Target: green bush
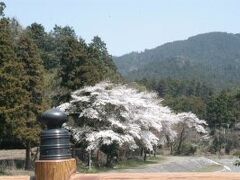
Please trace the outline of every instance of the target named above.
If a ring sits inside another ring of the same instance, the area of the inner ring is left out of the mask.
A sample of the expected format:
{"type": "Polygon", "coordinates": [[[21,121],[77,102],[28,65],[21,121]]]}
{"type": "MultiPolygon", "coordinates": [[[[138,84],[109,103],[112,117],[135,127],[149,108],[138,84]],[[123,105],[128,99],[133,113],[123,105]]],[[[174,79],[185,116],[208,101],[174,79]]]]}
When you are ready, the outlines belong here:
{"type": "Polygon", "coordinates": [[[235,166],[240,166],[240,160],[236,160],[234,163],[235,166]]]}
{"type": "Polygon", "coordinates": [[[239,150],[235,152],[234,151],[233,156],[235,156],[240,157],[240,151],[239,150]]]}
{"type": "Polygon", "coordinates": [[[186,143],[182,145],[181,154],[184,155],[194,155],[197,150],[197,145],[196,144],[186,143]]]}
{"type": "Polygon", "coordinates": [[[6,165],[5,161],[2,161],[0,164],[0,177],[2,175],[6,175],[5,170],[7,166],[6,165]]]}

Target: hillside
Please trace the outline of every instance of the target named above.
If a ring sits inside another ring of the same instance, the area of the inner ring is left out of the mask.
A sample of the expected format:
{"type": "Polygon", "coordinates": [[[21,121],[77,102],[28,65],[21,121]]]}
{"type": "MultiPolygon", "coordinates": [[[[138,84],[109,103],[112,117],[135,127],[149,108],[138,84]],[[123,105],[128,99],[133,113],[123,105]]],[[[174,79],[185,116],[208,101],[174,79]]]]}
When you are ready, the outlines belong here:
{"type": "Polygon", "coordinates": [[[211,33],[206,33],[191,37],[186,40],[171,42],[149,50],[139,53],[133,52],[119,57],[115,57],[114,60],[119,70],[123,76],[131,80],[146,78],[149,79],[162,79],[166,78],[181,79],[185,79],[190,80],[194,79],[206,82],[209,85],[216,88],[221,88],[235,87],[240,84],[240,34],[235,34],[219,32],[213,32],[211,33]]]}

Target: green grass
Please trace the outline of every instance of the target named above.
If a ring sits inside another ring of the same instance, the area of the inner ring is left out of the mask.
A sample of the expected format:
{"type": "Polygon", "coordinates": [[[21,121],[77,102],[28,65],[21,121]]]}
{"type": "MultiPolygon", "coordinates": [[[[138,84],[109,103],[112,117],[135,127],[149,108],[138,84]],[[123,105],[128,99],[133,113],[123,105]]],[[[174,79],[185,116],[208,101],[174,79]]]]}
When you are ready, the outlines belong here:
{"type": "Polygon", "coordinates": [[[5,175],[6,174],[4,168],[5,167],[0,166],[0,176],[3,175],[5,175]]]}
{"type": "Polygon", "coordinates": [[[223,168],[221,165],[213,164],[214,165],[210,165],[196,170],[195,172],[212,172],[220,170],[223,168]]]}
{"type": "Polygon", "coordinates": [[[3,170],[0,169],[0,176],[7,175],[7,173],[3,170]]]}
{"type": "Polygon", "coordinates": [[[82,165],[84,164],[79,164],[78,167],[78,171],[82,173],[96,173],[105,172],[113,170],[117,170],[130,169],[136,168],[144,166],[151,164],[155,164],[159,162],[164,160],[164,157],[160,156],[155,156],[157,157],[148,157],[146,161],[145,161],[141,159],[133,159],[121,161],[116,164],[113,168],[104,167],[96,168],[98,167],[93,167],[90,169],[87,168],[89,167],[82,165]]]}
{"type": "Polygon", "coordinates": [[[233,157],[234,156],[240,157],[240,151],[237,151],[233,153],[233,157]]]}
{"type": "Polygon", "coordinates": [[[114,169],[129,169],[136,168],[142,166],[144,166],[150,164],[155,164],[159,162],[160,161],[164,160],[164,158],[159,156],[155,157],[151,157],[149,158],[145,161],[141,159],[133,159],[124,161],[120,161],[115,167],[114,169]]]}

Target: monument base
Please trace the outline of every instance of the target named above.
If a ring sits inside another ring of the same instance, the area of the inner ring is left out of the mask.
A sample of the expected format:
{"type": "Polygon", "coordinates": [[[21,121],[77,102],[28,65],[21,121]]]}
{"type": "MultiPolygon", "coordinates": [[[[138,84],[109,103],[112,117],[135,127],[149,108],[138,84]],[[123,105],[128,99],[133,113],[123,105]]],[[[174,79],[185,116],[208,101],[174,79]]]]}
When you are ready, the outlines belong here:
{"type": "Polygon", "coordinates": [[[35,161],[35,174],[36,180],[69,180],[71,175],[72,175],[77,172],[76,171],[77,166],[76,165],[76,160],[73,158],[69,159],[59,160],[39,160],[35,161]]]}

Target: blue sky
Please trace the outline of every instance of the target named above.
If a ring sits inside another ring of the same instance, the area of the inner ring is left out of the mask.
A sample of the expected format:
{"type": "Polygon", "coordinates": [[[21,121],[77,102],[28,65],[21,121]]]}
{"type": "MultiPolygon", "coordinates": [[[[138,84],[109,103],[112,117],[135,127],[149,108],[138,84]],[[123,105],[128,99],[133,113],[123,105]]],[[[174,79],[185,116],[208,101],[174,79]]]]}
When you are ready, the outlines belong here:
{"type": "Polygon", "coordinates": [[[7,6],[5,13],[8,16],[17,18],[24,27],[34,22],[42,23],[48,32],[56,25],[68,25],[73,27],[78,35],[85,39],[88,43],[96,35],[100,36],[106,43],[110,53],[114,55],[121,55],[133,51],[142,51],[145,49],[149,49],[170,41],[185,39],[196,34],[215,31],[220,31],[234,33],[240,33],[240,0],[3,0],[7,6]]]}

